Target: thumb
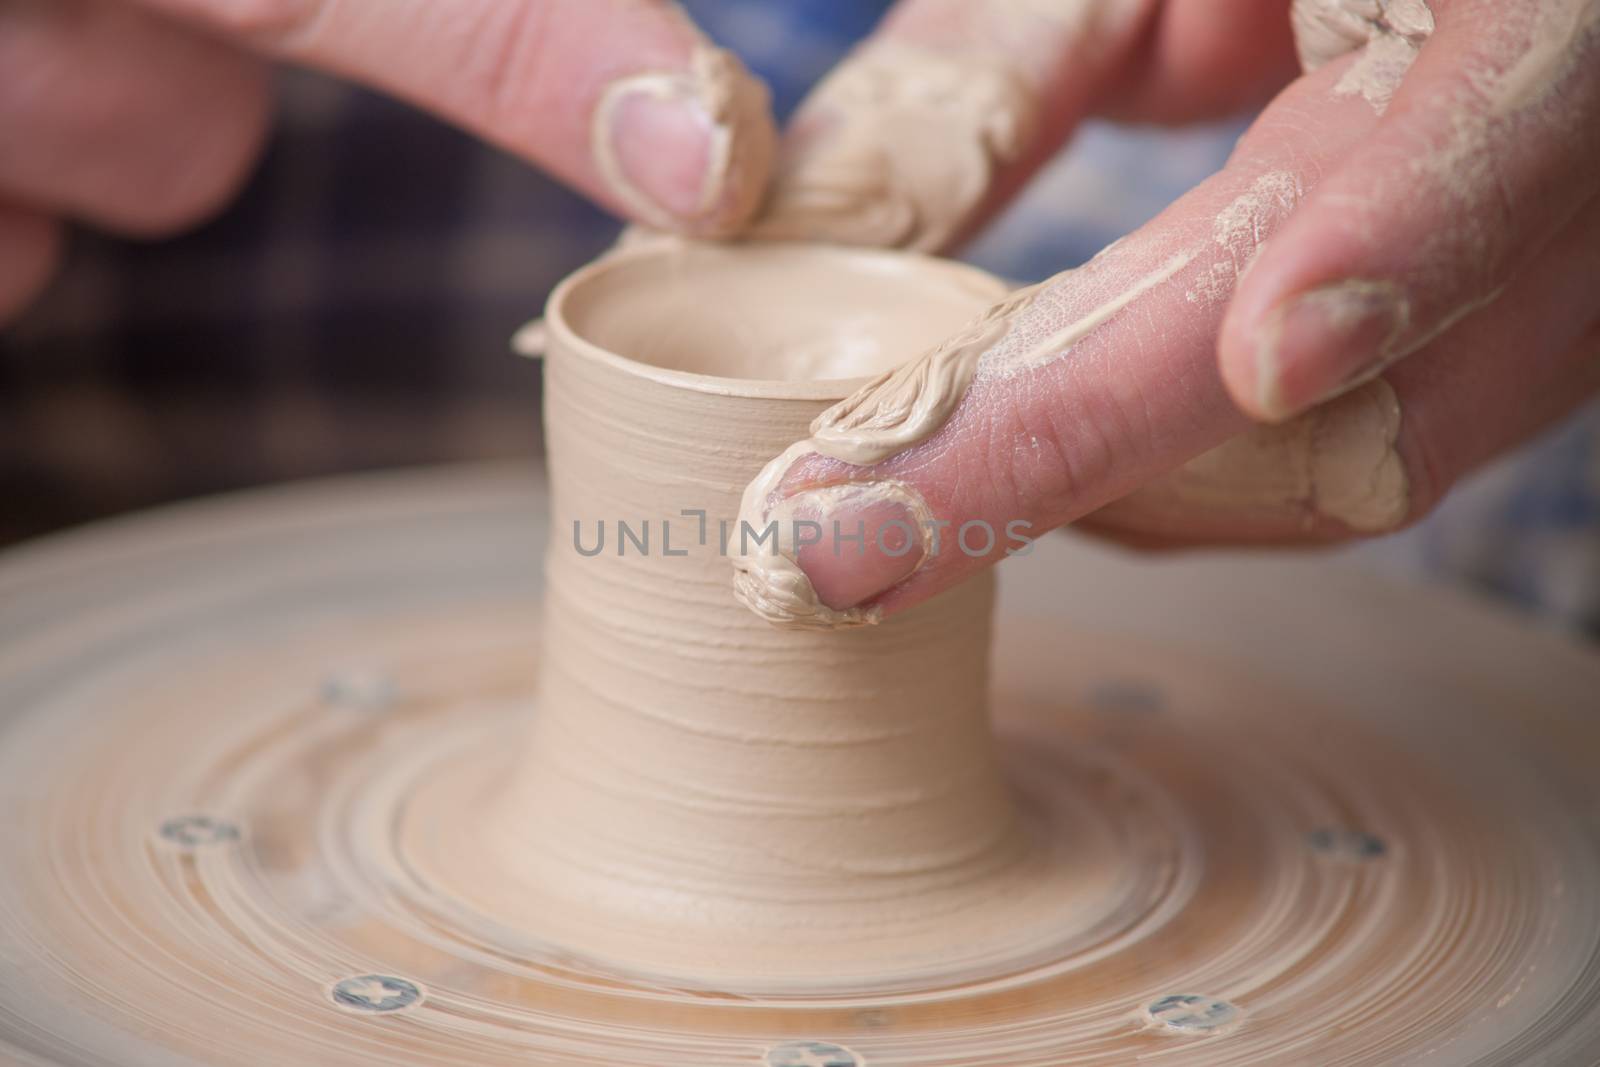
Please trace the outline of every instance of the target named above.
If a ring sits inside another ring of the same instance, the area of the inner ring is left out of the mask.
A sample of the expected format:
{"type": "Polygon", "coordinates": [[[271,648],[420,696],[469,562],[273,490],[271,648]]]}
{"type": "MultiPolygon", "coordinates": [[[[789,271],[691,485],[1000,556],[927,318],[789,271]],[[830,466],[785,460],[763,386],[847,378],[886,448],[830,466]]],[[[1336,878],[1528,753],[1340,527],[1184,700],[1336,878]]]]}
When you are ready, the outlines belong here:
{"type": "Polygon", "coordinates": [[[1225,169],[1181,199],[1151,223],[1081,267],[1015,294],[959,335],[831,408],[811,424],[812,436],[771,462],[745,493],[740,519],[759,529],[777,520],[782,551],[736,556],[735,592],[758,613],[781,626],[836,626],[870,622],[932,596],[1010,555],[1026,552],[1031,539],[1117,499],[1249,427],[1229,398],[1216,364],[1215,340],[1233,285],[1263,239],[1283,223],[1322,168],[1375,125],[1371,109],[1331,92],[1336,69],[1307,76],[1284,92],[1248,133],[1225,169]]]}
{"type": "Polygon", "coordinates": [[[676,4],[643,4],[633,0],[459,0],[444,5],[426,0],[129,0],[198,24],[274,56],[344,75],[416,104],[526,158],[616,212],[654,227],[705,236],[731,234],[752,214],[765,190],[776,142],[767,89],[730,54],[713,47],[676,4]]]}

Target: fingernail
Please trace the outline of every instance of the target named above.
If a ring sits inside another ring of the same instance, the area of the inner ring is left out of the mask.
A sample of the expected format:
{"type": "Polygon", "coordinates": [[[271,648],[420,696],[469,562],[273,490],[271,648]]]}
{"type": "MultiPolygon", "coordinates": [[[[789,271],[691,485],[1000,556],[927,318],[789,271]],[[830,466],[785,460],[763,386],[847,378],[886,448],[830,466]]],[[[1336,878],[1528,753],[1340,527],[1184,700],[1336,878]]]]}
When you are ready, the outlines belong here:
{"type": "Polygon", "coordinates": [[[858,606],[888,591],[914,573],[929,556],[930,523],[926,505],[911,487],[890,482],[864,485],[844,485],[809,491],[788,499],[782,509],[792,526],[795,562],[809,579],[820,602],[836,611],[858,606]]]}
{"type": "Polygon", "coordinates": [[[1352,280],[1312,289],[1284,301],[1266,315],[1258,335],[1256,357],[1258,407],[1264,416],[1276,422],[1285,419],[1370,381],[1397,357],[1396,345],[1409,324],[1409,303],[1396,286],[1387,282],[1352,280]]]}
{"type": "Polygon", "coordinates": [[[771,168],[776,142],[766,87],[724,49],[697,48],[686,70],[633,74],[611,85],[601,97],[593,118],[592,145],[600,175],[640,221],[664,229],[716,237],[740,226],[757,207],[771,168]]]}
{"type": "Polygon", "coordinates": [[[660,94],[647,85],[623,93],[612,103],[608,135],[615,173],[606,175],[613,185],[632,201],[646,221],[661,222],[663,214],[674,220],[691,219],[707,210],[708,174],[716,125],[705,105],[694,96],[660,94]]]}

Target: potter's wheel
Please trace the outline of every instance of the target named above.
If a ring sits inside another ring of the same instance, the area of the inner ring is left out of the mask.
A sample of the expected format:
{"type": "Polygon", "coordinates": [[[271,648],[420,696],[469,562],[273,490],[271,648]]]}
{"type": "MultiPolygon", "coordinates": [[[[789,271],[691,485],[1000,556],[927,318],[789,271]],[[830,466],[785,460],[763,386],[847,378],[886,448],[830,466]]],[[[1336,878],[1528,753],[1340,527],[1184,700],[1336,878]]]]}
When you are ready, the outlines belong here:
{"type": "Polygon", "coordinates": [[[1188,1065],[1589,1065],[1600,1052],[1600,657],[1449,594],[1388,587],[1321,560],[1139,562],[1057,537],[1004,568],[994,710],[1023,793],[1063,804],[1095,824],[1134,871],[1100,924],[1070,945],[970,980],[799,993],[721,989],[614,970],[496,927],[418,874],[402,845],[412,788],[442,762],[496,748],[532,712],[544,513],[529,471],[493,470],[376,477],[245,496],[106,525],[16,552],[0,568],[0,788],[9,814],[0,831],[0,1057],[31,1064],[360,1063],[803,1067],[1177,1063],[1188,1065]]]}

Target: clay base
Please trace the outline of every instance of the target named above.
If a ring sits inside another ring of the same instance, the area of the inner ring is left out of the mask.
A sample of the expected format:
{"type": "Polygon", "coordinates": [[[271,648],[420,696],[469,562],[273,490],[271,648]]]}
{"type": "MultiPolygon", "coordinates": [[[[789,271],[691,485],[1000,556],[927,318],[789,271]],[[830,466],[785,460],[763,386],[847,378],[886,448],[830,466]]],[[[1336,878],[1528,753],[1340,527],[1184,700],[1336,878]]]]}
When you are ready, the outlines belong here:
{"type": "Polygon", "coordinates": [[[1600,722],[1580,712],[1600,684],[1596,657],[1452,601],[1363,583],[1317,562],[1132,564],[1057,538],[1010,566],[997,645],[995,713],[1039,846],[988,916],[949,915],[951,955],[942,967],[899,968],[796,933],[790,950],[838,960],[836,983],[798,983],[753,963],[774,946],[750,945],[748,982],[698,982],[694,943],[642,927],[634,959],[586,959],[582,929],[540,930],[538,900],[490,877],[463,795],[492,788],[536,681],[538,501],[525,497],[526,473],[446,474],[316,487],[193,507],[60,540],[16,555],[0,571],[0,786],[10,812],[0,847],[0,1046],[34,1062],[607,1065],[977,1065],[1321,1063],[1469,1065],[1588,1062],[1600,1041],[1600,722]]]}

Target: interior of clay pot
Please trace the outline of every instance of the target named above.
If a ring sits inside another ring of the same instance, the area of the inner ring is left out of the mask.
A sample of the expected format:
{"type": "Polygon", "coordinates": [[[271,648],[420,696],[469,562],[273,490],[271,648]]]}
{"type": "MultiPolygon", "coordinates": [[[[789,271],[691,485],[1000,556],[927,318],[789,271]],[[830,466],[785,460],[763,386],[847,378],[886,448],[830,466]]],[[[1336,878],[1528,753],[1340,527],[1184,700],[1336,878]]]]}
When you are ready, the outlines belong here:
{"type": "Polygon", "coordinates": [[[575,275],[552,299],[550,321],[601,350],[664,369],[725,378],[799,382],[861,378],[891,369],[952,333],[1005,292],[1000,283],[972,267],[912,254],[795,244],[714,246],[665,243],[619,253],[575,275]]]}

